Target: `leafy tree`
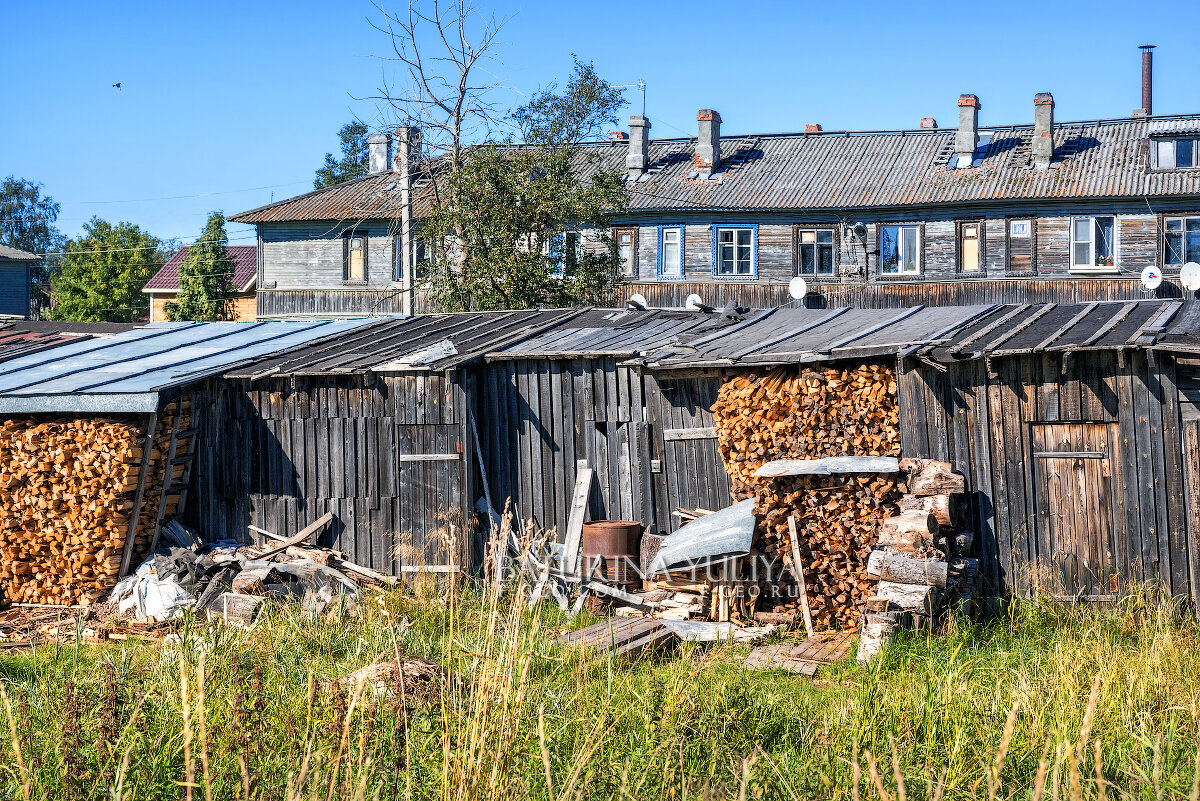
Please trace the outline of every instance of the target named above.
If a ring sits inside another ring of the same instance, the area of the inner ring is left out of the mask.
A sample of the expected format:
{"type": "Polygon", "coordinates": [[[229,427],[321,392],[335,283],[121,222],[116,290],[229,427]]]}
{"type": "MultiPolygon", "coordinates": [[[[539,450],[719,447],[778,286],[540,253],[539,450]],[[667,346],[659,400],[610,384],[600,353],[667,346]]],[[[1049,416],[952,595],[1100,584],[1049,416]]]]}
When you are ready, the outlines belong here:
{"type": "Polygon", "coordinates": [[[225,219],[221,212],[212,212],[199,239],[191,245],[180,267],[179,289],[175,301],[164,304],[164,310],[168,320],[215,321],[234,319],[231,299],[236,291],[232,278],[234,265],[227,251],[228,238],[224,227],[225,219]]]}
{"type": "Polygon", "coordinates": [[[368,134],[367,126],[360,122],[352,122],[345,125],[339,130],[342,158],[336,161],[332,153],[326,153],[324,166],[317,170],[313,189],[320,189],[368,175],[369,163],[368,134]]]}
{"type": "Polygon", "coordinates": [[[52,279],[54,304],[49,315],[56,320],[128,322],[140,320],[148,313],[149,299],[140,289],[165,262],[158,238],[127,222],[112,224],[94,216],[84,227],[84,235],[68,241],[64,247],[61,268],[52,279]]]}
{"type": "Polygon", "coordinates": [[[618,255],[608,233],[609,210],[626,206],[628,196],[621,171],[589,162],[580,144],[616,121],[616,113],[624,103],[623,92],[598,76],[591,64],[576,60],[574,73],[562,93],[553,87],[535,94],[528,103],[512,112],[512,121],[525,139],[522,145],[503,142],[466,148],[459,168],[448,166],[438,178],[436,199],[420,235],[432,245],[433,257],[424,285],[434,305],[445,310],[521,308],[573,305],[604,300],[617,277],[618,255]],[[586,231],[586,247],[578,244],[586,231]]]}
{"type": "MultiPolygon", "coordinates": [[[[48,195],[43,194],[44,185],[9,175],[0,185],[0,243],[30,253],[53,254],[61,250],[66,239],[55,225],[61,206],[48,195]]],[[[50,277],[61,266],[61,259],[55,255],[48,255],[41,263],[32,266],[33,313],[36,317],[50,304],[50,277]]]]}

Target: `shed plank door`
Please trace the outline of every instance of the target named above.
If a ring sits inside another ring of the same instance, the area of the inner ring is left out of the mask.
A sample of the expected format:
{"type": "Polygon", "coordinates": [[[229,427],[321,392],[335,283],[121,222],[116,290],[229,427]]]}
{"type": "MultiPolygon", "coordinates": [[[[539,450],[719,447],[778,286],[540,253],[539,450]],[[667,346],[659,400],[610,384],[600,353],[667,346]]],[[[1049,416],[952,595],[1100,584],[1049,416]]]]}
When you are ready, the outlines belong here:
{"type": "Polygon", "coordinates": [[[1112,483],[1112,424],[1042,424],[1032,426],[1036,479],[1034,488],[1040,533],[1039,542],[1049,543],[1050,553],[1039,554],[1041,567],[1051,569],[1051,593],[1080,596],[1097,596],[1109,593],[1108,577],[1114,562],[1112,483]]]}

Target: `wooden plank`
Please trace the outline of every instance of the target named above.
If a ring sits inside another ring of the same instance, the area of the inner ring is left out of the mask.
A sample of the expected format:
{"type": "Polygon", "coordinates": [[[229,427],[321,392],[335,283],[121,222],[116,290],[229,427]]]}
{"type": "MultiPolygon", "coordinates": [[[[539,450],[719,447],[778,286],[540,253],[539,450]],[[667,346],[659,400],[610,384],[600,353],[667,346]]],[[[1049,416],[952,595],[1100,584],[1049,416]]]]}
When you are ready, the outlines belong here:
{"type": "Polygon", "coordinates": [[[1120,477],[1121,504],[1126,514],[1117,536],[1124,540],[1126,562],[1119,566],[1125,581],[1141,582],[1145,580],[1149,553],[1143,550],[1144,540],[1141,531],[1141,511],[1137,463],[1137,440],[1135,426],[1132,382],[1128,359],[1118,366],[1115,378],[1118,400],[1117,468],[1113,472],[1120,477]]]}
{"type": "Polygon", "coordinates": [[[711,426],[707,427],[683,428],[673,428],[663,430],[662,434],[665,441],[672,442],[676,441],[697,440],[716,439],[717,435],[715,427],[711,426]]]}
{"type": "Polygon", "coordinates": [[[1149,362],[1157,380],[1157,394],[1161,401],[1161,431],[1163,442],[1163,487],[1167,513],[1165,518],[1171,554],[1172,595],[1183,596],[1188,592],[1189,572],[1185,492],[1183,485],[1182,440],[1179,399],[1174,360],[1164,353],[1157,353],[1149,362]]]}
{"type": "Polygon", "coordinates": [[[1150,447],[1149,475],[1144,477],[1153,500],[1156,525],[1155,533],[1158,544],[1161,575],[1168,589],[1172,590],[1177,582],[1181,585],[1185,582],[1186,570],[1174,564],[1176,556],[1172,548],[1171,525],[1168,516],[1165,479],[1167,458],[1164,452],[1164,401],[1155,351],[1151,350],[1131,353],[1130,357],[1144,377],[1145,397],[1150,447]]]}
{"type": "Polygon", "coordinates": [[[578,576],[579,570],[579,554],[582,530],[587,510],[588,500],[595,472],[589,466],[577,470],[569,517],[565,533],[564,544],[563,572],[578,576]]]}
{"type": "Polygon", "coordinates": [[[1200,421],[1190,421],[1183,426],[1183,467],[1186,498],[1187,547],[1192,600],[1196,615],[1200,619],[1200,421]]]}
{"type": "Polygon", "coordinates": [[[255,557],[258,560],[267,560],[284,551],[289,547],[301,544],[311,537],[318,534],[322,529],[333,521],[333,514],[328,512],[308,525],[295,535],[284,540],[277,545],[255,557]]]}
{"type": "Polygon", "coordinates": [[[789,515],[788,521],[793,572],[797,585],[806,634],[810,637],[814,634],[814,627],[807,595],[806,583],[804,575],[804,569],[799,548],[797,527],[794,515],[789,515]]]}

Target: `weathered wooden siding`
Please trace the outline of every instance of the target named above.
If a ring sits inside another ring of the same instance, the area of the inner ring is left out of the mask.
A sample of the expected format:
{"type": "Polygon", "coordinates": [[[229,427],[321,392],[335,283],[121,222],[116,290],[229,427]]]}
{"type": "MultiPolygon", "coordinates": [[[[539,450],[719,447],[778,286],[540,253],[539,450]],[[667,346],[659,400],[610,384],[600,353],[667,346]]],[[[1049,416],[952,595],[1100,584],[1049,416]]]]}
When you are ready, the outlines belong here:
{"type": "Polygon", "coordinates": [[[259,290],[336,289],[345,287],[343,234],[352,228],[367,235],[366,282],[355,282],[356,286],[389,287],[393,280],[395,260],[394,245],[399,223],[395,221],[373,221],[349,220],[338,222],[289,223],[260,224],[259,228],[262,268],[259,290]]]}
{"type": "MultiPolygon", "coordinates": [[[[459,523],[474,490],[472,477],[473,451],[465,434],[466,385],[458,375],[429,374],[382,376],[371,382],[361,375],[249,381],[211,380],[192,396],[199,432],[197,476],[189,503],[188,518],[210,539],[249,540],[248,524],[287,536],[328,511],[336,516],[336,525],[322,536],[321,543],[343,551],[350,560],[392,574],[404,567],[450,564],[448,523],[459,523]]],[[[462,564],[469,564],[469,554],[463,553],[462,564]]]]}
{"type": "Polygon", "coordinates": [[[265,290],[257,292],[257,318],[373,316],[403,314],[401,289],[384,288],[378,289],[265,290]]]}
{"type": "Polygon", "coordinates": [[[595,482],[589,501],[589,519],[632,519],[661,531],[672,531],[679,522],[670,516],[675,507],[720,509],[730,504],[730,483],[712,436],[697,435],[695,430],[712,427],[711,407],[721,382],[716,375],[659,378],[619,365],[614,357],[593,359],[499,362],[488,365],[478,379],[477,419],[492,500],[499,512],[510,499],[520,517],[564,533],[578,464],[582,460],[595,470],[595,482]],[[686,429],[686,439],[673,439],[686,429]]]}
{"type": "Polygon", "coordinates": [[[1057,354],[993,359],[990,366],[979,360],[950,366],[945,373],[911,361],[899,377],[903,454],[949,460],[967,478],[972,520],[985,573],[995,588],[1027,592],[1033,579],[1032,566],[1048,567],[1064,555],[1055,552],[1037,515],[1032,430],[1037,424],[1079,422],[1112,424],[1115,434],[1111,464],[1111,508],[1116,552],[1110,556],[1122,588],[1132,582],[1160,581],[1175,595],[1191,595],[1179,406],[1174,363],[1169,357],[1134,350],[1120,356],[1112,352],[1083,352],[1066,359],[1057,354]]]}
{"type": "MultiPolygon", "coordinates": [[[[833,284],[809,282],[809,293],[803,302],[806,307],[906,308],[921,304],[939,306],[998,303],[1081,303],[1094,301],[1163,299],[1181,297],[1178,284],[1166,280],[1154,293],[1145,292],[1137,278],[1075,277],[1067,279],[1016,278],[1004,279],[934,281],[897,281],[833,284]]],[[[632,293],[640,293],[654,306],[682,307],[690,294],[698,294],[705,303],[719,308],[731,302],[748,308],[767,308],[797,304],[789,295],[786,282],[770,284],[703,281],[622,284],[615,289],[616,301],[623,303],[632,293]]]]}

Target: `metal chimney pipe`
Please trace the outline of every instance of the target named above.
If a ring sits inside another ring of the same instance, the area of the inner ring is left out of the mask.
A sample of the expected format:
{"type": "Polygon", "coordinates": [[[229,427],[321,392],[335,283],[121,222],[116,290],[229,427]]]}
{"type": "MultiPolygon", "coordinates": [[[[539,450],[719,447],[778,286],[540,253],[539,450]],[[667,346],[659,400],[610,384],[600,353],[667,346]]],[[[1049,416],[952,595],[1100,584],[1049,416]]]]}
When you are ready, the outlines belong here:
{"type": "Polygon", "coordinates": [[[1152,115],[1153,53],[1154,45],[1143,45],[1139,47],[1142,53],[1142,109],[1147,117],[1152,115]]]}

